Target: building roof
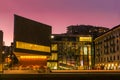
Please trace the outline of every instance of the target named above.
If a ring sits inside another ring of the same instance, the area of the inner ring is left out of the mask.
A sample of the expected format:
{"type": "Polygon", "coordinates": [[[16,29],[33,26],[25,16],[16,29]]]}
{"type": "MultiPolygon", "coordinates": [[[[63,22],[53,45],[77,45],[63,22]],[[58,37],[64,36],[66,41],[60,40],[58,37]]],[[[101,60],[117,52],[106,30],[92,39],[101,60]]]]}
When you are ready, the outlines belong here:
{"type": "Polygon", "coordinates": [[[118,28],[120,28],[120,24],[116,26],[102,34],[98,36],[95,40],[102,36],[103,36],[112,31],[118,28]]]}

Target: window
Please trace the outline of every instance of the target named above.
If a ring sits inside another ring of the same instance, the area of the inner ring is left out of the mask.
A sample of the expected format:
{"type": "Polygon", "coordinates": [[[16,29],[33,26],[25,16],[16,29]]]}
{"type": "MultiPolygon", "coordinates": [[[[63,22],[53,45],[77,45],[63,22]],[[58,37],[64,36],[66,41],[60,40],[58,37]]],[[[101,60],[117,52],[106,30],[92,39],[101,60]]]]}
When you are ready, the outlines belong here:
{"type": "Polygon", "coordinates": [[[80,47],[80,55],[83,55],[83,47],[80,47]]]}
{"type": "Polygon", "coordinates": [[[89,56],[89,65],[91,65],[91,56],[89,56]]]}
{"type": "Polygon", "coordinates": [[[117,41],[117,45],[119,41],[119,40],[118,38],[117,41]]]}
{"type": "Polygon", "coordinates": [[[49,56],[48,60],[57,60],[57,53],[52,53],[50,57],[49,56]]]}
{"type": "Polygon", "coordinates": [[[117,57],[117,60],[119,60],[119,54],[117,57]]]}
{"type": "Polygon", "coordinates": [[[104,58],[104,62],[106,62],[106,58],[104,58]]]}
{"type": "Polygon", "coordinates": [[[107,57],[107,61],[109,62],[109,57],[107,57]]]}
{"type": "Polygon", "coordinates": [[[115,60],[115,56],[114,55],[113,60],[115,60]]]}
{"type": "Polygon", "coordinates": [[[113,47],[110,48],[110,53],[113,53],[113,47]]]}
{"type": "Polygon", "coordinates": [[[52,69],[57,69],[57,62],[47,62],[47,66],[51,68],[52,69]]]}
{"type": "Polygon", "coordinates": [[[52,53],[52,60],[57,60],[57,53],[52,53]]]}
{"type": "Polygon", "coordinates": [[[103,58],[101,58],[101,63],[103,60],[103,58]]]}
{"type": "Polygon", "coordinates": [[[86,46],[84,48],[84,55],[87,55],[88,54],[88,50],[86,46]]]}
{"type": "Polygon", "coordinates": [[[110,61],[112,61],[112,56],[110,56],[110,61]]]}
{"type": "Polygon", "coordinates": [[[119,51],[119,45],[117,45],[117,51],[119,51]]]}
{"type": "Polygon", "coordinates": [[[97,58],[95,59],[97,63],[98,62],[99,62],[97,58]]]}
{"type": "Polygon", "coordinates": [[[55,51],[57,50],[57,44],[52,44],[51,47],[52,50],[55,51]]]}
{"type": "Polygon", "coordinates": [[[89,61],[88,63],[88,56],[83,56],[83,63],[84,65],[88,65],[89,61]]]}
{"type": "Polygon", "coordinates": [[[79,41],[90,41],[91,42],[92,41],[92,37],[81,37],[80,36],[79,41]]]}
{"type": "Polygon", "coordinates": [[[24,42],[16,41],[16,48],[28,50],[39,51],[46,52],[50,52],[50,47],[49,46],[39,45],[28,43],[24,42]]]}

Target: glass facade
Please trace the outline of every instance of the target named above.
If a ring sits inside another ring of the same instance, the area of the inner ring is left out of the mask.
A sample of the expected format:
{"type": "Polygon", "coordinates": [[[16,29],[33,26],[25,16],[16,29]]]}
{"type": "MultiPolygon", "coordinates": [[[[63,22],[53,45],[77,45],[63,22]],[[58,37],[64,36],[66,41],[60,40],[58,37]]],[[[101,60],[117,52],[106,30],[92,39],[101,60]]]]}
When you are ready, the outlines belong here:
{"type": "Polygon", "coordinates": [[[24,49],[38,51],[45,52],[49,52],[50,54],[50,47],[46,46],[33,44],[24,42],[16,41],[16,48],[24,49]]]}
{"type": "Polygon", "coordinates": [[[51,44],[51,56],[48,56],[47,63],[47,67],[49,67],[51,69],[58,69],[58,62],[57,64],[58,56],[58,52],[57,54],[58,49],[58,45],[56,44],[51,44]]]}
{"type": "Polygon", "coordinates": [[[50,36],[51,34],[51,26],[32,20],[22,17],[23,16],[14,15],[14,37],[13,46],[12,44],[10,49],[11,49],[5,57],[6,57],[5,65],[9,67],[9,69],[14,69],[16,67],[22,67],[18,69],[26,69],[28,70],[33,69],[37,68],[36,69],[40,68],[39,69],[45,68],[47,65],[47,56],[50,56],[51,50],[50,36]],[[7,61],[8,64],[6,64],[7,61]],[[8,60],[10,59],[11,61],[8,60]]]}
{"type": "Polygon", "coordinates": [[[51,69],[54,70],[52,69],[57,69],[57,62],[47,62],[47,67],[51,67],[49,68],[51,69]]]}
{"type": "Polygon", "coordinates": [[[51,50],[53,51],[57,51],[57,44],[51,44],[51,50]]]}
{"type": "MultiPolygon", "coordinates": [[[[63,36],[65,37],[60,36],[59,39],[56,39],[56,36],[54,36],[55,40],[54,38],[52,45],[51,46],[51,50],[53,51],[57,51],[57,57],[58,57],[57,59],[58,69],[62,70],[66,69],[64,70],[69,69],[73,70],[84,69],[91,69],[92,63],[91,59],[92,57],[90,56],[94,56],[92,54],[92,37],[88,36],[89,37],[84,36],[86,37],[76,36],[63,36]],[[56,44],[53,43],[55,42],[56,44]]],[[[54,54],[56,53],[51,53],[54,54]]],[[[53,56],[52,54],[51,57],[53,56]]]]}
{"type": "Polygon", "coordinates": [[[58,59],[57,54],[58,53],[51,53],[51,56],[48,57],[48,60],[57,60],[58,59]]]}

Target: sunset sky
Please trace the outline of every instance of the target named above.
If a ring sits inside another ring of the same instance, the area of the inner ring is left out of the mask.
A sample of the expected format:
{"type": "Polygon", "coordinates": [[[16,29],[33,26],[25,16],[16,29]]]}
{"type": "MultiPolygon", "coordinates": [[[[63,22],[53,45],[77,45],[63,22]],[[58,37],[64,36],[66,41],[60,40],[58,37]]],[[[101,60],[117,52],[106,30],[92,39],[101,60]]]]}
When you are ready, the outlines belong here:
{"type": "Polygon", "coordinates": [[[13,34],[14,28],[13,30],[14,24],[14,14],[16,14],[33,20],[44,23],[52,26],[52,33],[65,33],[66,31],[66,27],[70,25],[77,25],[84,24],[88,25],[101,26],[111,28],[119,24],[120,22],[120,0],[0,0],[0,30],[3,30],[4,34],[4,37],[5,45],[10,45],[10,44],[13,40],[13,34]]]}

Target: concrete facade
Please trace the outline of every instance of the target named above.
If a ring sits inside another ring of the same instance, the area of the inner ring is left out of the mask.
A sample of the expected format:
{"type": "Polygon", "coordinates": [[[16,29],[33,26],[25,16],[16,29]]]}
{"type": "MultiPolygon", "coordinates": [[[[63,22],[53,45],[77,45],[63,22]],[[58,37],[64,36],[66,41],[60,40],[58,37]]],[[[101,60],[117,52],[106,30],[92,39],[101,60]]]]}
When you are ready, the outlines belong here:
{"type": "Polygon", "coordinates": [[[97,67],[104,66],[104,69],[120,69],[120,25],[119,25],[115,27],[110,30],[104,34],[100,36],[95,39],[95,63],[97,67]]]}

